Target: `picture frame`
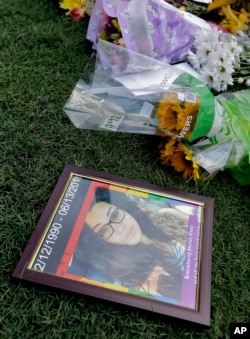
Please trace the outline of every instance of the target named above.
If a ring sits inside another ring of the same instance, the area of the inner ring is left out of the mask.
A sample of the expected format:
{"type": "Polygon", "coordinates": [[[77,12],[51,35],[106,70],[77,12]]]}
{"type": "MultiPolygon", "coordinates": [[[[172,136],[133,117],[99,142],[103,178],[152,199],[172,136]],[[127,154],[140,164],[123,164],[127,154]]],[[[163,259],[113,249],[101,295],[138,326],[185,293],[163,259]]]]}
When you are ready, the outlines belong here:
{"type": "Polygon", "coordinates": [[[211,275],[213,214],[214,202],[213,198],[202,196],[139,181],[72,165],[66,165],[12,275],[14,278],[75,292],[88,296],[126,305],[208,326],[210,325],[211,275]]]}

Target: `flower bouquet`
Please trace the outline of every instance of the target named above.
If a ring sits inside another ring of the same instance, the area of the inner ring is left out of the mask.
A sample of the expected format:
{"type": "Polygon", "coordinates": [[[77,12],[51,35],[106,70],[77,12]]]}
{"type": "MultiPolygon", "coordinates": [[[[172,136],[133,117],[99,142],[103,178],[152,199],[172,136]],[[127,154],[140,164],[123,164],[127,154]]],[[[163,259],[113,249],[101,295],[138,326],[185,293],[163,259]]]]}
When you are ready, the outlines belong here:
{"type": "Polygon", "coordinates": [[[218,171],[225,170],[229,170],[235,179],[242,185],[250,185],[250,111],[249,107],[250,99],[250,90],[243,90],[238,92],[222,94],[216,97],[216,103],[221,115],[222,119],[218,125],[221,127],[218,133],[213,136],[204,138],[192,143],[174,138],[165,138],[160,146],[160,158],[163,164],[173,167],[177,172],[182,172],[184,177],[205,180],[211,179],[218,171]]]}
{"type": "MultiPolygon", "coordinates": [[[[96,0],[90,18],[87,36],[92,42],[97,52],[97,60],[92,84],[88,85],[81,80],[77,84],[64,108],[70,119],[77,128],[118,131],[156,135],[160,135],[162,139],[160,146],[160,158],[163,164],[172,167],[186,178],[190,178],[206,180],[212,178],[218,171],[228,169],[241,185],[250,185],[250,142],[249,138],[250,122],[249,104],[250,100],[250,91],[246,89],[234,93],[218,94],[237,82],[248,86],[250,75],[249,63],[250,57],[250,45],[248,35],[249,16],[247,2],[241,1],[237,7],[234,0],[213,1],[208,7],[208,13],[217,13],[221,21],[209,22],[183,11],[162,0],[145,0],[139,4],[138,0],[123,1],[117,0],[96,0]],[[231,16],[227,21],[235,30],[227,28],[225,20],[229,12],[231,16]],[[240,34],[236,36],[232,34],[236,32],[236,23],[240,34]],[[140,14],[136,9],[140,4],[140,14]]],[[[182,1],[186,4],[191,1],[182,1]]]]}
{"type": "Polygon", "coordinates": [[[98,44],[98,56],[92,84],[88,85],[82,81],[78,82],[64,108],[66,113],[77,128],[118,131],[156,135],[162,136],[162,142],[160,146],[160,157],[163,164],[171,166],[186,178],[192,177],[196,180],[201,179],[207,180],[212,177],[220,170],[229,169],[241,185],[249,184],[249,176],[244,174],[249,173],[250,139],[250,114],[249,110],[250,90],[241,91],[234,93],[214,96],[203,82],[176,67],[112,44],[108,42],[100,40],[98,44]]]}
{"type": "Polygon", "coordinates": [[[116,46],[104,40],[100,40],[98,46],[98,55],[92,84],[89,86],[81,80],[77,84],[64,108],[71,120],[77,128],[108,129],[126,132],[178,137],[193,141],[209,133],[213,134],[214,127],[215,103],[214,96],[203,82],[176,67],[126,49],[120,46],[116,46]],[[200,123],[206,118],[206,124],[200,123]],[[115,117],[118,120],[114,123],[115,117]]]}
{"type": "MultiPolygon", "coordinates": [[[[250,85],[250,68],[249,64],[250,46],[244,41],[249,39],[249,31],[250,9],[245,1],[224,0],[214,1],[205,8],[203,3],[203,13],[200,4],[198,8],[201,14],[210,13],[222,19],[217,22],[207,21],[186,11],[181,10],[169,4],[176,1],[152,0],[134,0],[130,1],[112,0],[96,0],[89,23],[87,34],[87,39],[93,42],[93,48],[97,49],[99,39],[108,41],[134,51],[171,64],[175,64],[185,61],[189,63],[198,78],[205,82],[208,87],[218,92],[226,90],[237,81],[250,85]],[[235,32],[240,32],[241,36],[234,36],[235,32]],[[140,7],[140,14],[135,10],[140,7]],[[245,73],[243,77],[241,72],[245,73]]],[[[192,9],[198,6],[190,6],[194,1],[183,1],[183,8],[192,9]]]]}
{"type": "Polygon", "coordinates": [[[182,11],[171,5],[167,1],[159,0],[135,0],[131,1],[111,0],[96,0],[89,23],[87,35],[87,39],[93,42],[93,47],[97,48],[98,39],[100,38],[125,47],[130,50],[147,55],[156,59],[171,63],[182,61],[186,58],[187,52],[191,47],[193,43],[193,34],[200,28],[204,28],[209,29],[212,25],[190,13],[182,11]]]}

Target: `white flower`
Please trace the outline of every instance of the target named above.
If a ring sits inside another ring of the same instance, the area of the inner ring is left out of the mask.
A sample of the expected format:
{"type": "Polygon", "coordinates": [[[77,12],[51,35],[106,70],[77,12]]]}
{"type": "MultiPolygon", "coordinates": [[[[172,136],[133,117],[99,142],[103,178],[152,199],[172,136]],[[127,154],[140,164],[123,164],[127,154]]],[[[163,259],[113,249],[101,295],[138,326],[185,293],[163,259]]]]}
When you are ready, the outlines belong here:
{"type": "Polygon", "coordinates": [[[226,91],[228,87],[228,85],[232,85],[234,83],[229,83],[222,81],[221,81],[217,89],[215,86],[214,89],[215,89],[219,92],[220,91],[226,91]]]}
{"type": "Polygon", "coordinates": [[[223,64],[221,65],[227,64],[232,61],[228,60],[232,58],[230,56],[229,57],[225,49],[220,46],[215,50],[213,52],[213,56],[214,60],[218,61],[218,63],[223,64]]]}
{"type": "Polygon", "coordinates": [[[221,63],[216,56],[216,52],[214,51],[213,50],[209,56],[210,57],[206,59],[208,60],[201,66],[205,67],[204,66],[211,68],[216,69],[218,70],[221,66],[221,63]]]}
{"type": "Polygon", "coordinates": [[[215,72],[213,68],[210,68],[206,66],[204,66],[201,70],[200,72],[201,76],[202,79],[209,88],[213,88],[214,84],[218,82],[219,80],[217,72],[215,72]]]}
{"type": "Polygon", "coordinates": [[[219,72],[219,76],[221,80],[230,82],[231,84],[231,75],[234,71],[234,67],[233,69],[232,65],[221,65],[218,70],[219,72]]]}
{"type": "Polygon", "coordinates": [[[232,74],[240,64],[240,54],[242,51],[242,47],[238,46],[236,38],[232,35],[227,33],[223,33],[214,28],[210,30],[201,30],[195,35],[194,46],[195,53],[189,51],[187,59],[194,69],[200,72],[202,78],[209,88],[213,88],[217,91],[225,91],[228,85],[232,85],[233,81],[232,74]]]}
{"type": "Polygon", "coordinates": [[[219,37],[218,30],[216,29],[209,29],[211,30],[206,29],[202,29],[195,34],[195,38],[194,45],[196,49],[199,48],[200,44],[203,43],[213,49],[217,44],[218,42],[219,37]]]}
{"type": "Polygon", "coordinates": [[[201,65],[198,58],[196,54],[191,51],[188,51],[187,59],[188,61],[195,70],[199,72],[199,71],[201,67],[201,65]]]}
{"type": "Polygon", "coordinates": [[[232,38],[228,44],[223,46],[227,47],[228,51],[233,54],[236,58],[239,57],[240,53],[244,50],[243,49],[242,47],[238,45],[237,40],[234,38],[232,38]]]}
{"type": "Polygon", "coordinates": [[[197,46],[196,53],[197,57],[201,64],[205,64],[207,61],[211,52],[213,51],[213,47],[203,42],[198,45],[200,46],[197,46]]]}

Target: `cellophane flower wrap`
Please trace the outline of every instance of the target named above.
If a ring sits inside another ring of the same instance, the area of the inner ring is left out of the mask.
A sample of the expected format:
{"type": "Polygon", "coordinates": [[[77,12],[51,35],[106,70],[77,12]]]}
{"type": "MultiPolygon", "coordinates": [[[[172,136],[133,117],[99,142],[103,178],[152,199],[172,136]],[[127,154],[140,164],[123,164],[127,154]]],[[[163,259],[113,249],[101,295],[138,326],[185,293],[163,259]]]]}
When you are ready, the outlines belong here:
{"type": "Polygon", "coordinates": [[[250,159],[250,90],[214,96],[202,81],[174,66],[102,40],[98,44],[98,51],[92,84],[86,84],[83,80],[79,80],[64,108],[66,113],[76,128],[84,129],[118,131],[162,136],[163,140],[161,152],[161,158],[165,164],[173,166],[178,171],[184,172],[184,176],[199,179],[201,170],[209,177],[221,170],[229,169],[241,185],[249,184],[250,159]],[[191,167],[185,167],[184,162],[190,163],[191,167]]]}
{"type": "Polygon", "coordinates": [[[237,181],[242,185],[250,185],[250,102],[250,90],[242,90],[242,91],[231,93],[224,93],[216,97],[216,101],[222,118],[221,127],[220,131],[212,137],[206,138],[193,145],[193,160],[209,173],[214,173],[225,169],[229,170],[237,181]]]}
{"type": "Polygon", "coordinates": [[[192,48],[195,32],[201,28],[210,29],[212,26],[205,21],[190,13],[182,11],[162,0],[96,0],[90,19],[86,38],[93,42],[93,47],[96,48],[99,38],[124,46],[128,49],[136,52],[144,54],[153,58],[171,63],[182,61],[186,59],[188,50],[192,48]]]}
{"type": "Polygon", "coordinates": [[[92,85],[88,86],[81,79],[77,84],[64,108],[66,113],[77,128],[89,129],[122,131],[132,133],[136,133],[173,136],[191,141],[202,137],[215,135],[220,128],[217,123],[221,118],[215,116],[215,100],[213,95],[203,82],[176,67],[134,52],[108,42],[100,40],[98,44],[98,55],[92,85]]]}

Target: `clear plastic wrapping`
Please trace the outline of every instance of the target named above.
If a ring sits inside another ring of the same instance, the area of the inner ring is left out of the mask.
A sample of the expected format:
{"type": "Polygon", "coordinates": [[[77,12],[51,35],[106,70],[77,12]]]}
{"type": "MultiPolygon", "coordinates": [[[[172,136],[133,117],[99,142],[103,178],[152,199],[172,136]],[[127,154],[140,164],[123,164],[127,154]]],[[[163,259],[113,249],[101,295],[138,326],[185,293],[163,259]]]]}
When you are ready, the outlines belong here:
{"type": "Polygon", "coordinates": [[[92,84],[88,85],[82,80],[78,81],[64,109],[75,127],[85,129],[123,131],[123,132],[174,136],[192,141],[205,136],[217,134],[221,120],[219,116],[215,116],[215,103],[213,95],[203,83],[191,75],[174,66],[162,62],[100,40],[98,46],[98,55],[92,84]]]}

